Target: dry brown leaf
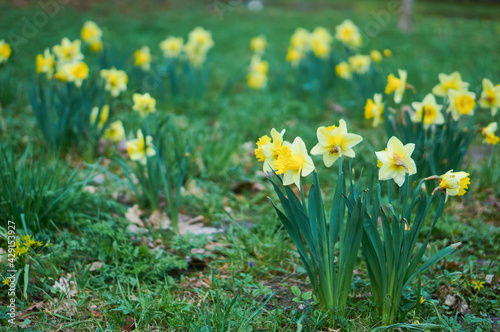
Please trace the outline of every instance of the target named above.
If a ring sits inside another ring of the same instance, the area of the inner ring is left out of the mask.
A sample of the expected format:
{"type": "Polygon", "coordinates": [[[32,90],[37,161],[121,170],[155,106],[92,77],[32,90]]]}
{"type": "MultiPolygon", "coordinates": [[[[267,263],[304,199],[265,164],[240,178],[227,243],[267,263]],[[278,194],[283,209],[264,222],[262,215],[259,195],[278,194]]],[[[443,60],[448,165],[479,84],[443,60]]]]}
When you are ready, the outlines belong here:
{"type": "Polygon", "coordinates": [[[187,233],[192,233],[196,235],[203,234],[208,234],[208,235],[217,233],[223,230],[212,227],[209,227],[200,222],[203,220],[203,216],[199,216],[185,221],[183,218],[180,218],[178,226],[179,226],[179,233],[183,235],[187,233]]]}
{"type": "Polygon", "coordinates": [[[151,216],[150,215],[149,220],[154,229],[160,229],[164,230],[170,228],[171,222],[167,215],[163,211],[159,210],[155,210],[151,216]]]}
{"type": "Polygon", "coordinates": [[[93,271],[98,270],[102,268],[102,263],[98,261],[92,263],[90,268],[89,271],[93,271]]]}
{"type": "Polygon", "coordinates": [[[139,216],[143,213],[142,212],[137,204],[133,206],[128,208],[127,213],[126,211],[125,217],[128,221],[140,227],[144,227],[145,226],[143,222],[139,216]]]}

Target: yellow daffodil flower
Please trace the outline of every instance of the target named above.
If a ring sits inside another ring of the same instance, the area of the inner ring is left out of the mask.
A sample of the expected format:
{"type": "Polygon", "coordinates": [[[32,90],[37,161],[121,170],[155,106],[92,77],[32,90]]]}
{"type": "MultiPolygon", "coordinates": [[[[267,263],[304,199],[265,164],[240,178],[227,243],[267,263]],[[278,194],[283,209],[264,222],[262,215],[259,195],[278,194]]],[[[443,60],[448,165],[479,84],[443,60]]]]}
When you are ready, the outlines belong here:
{"type": "Polygon", "coordinates": [[[99,113],[99,109],[96,105],[92,110],[90,116],[90,124],[95,126],[97,118],[99,116],[99,119],[97,123],[97,128],[100,130],[108,120],[110,108],[109,105],[105,105],[101,108],[100,112],[100,116],[99,113]]]}
{"type": "Polygon", "coordinates": [[[350,66],[352,72],[356,72],[357,74],[361,75],[365,73],[369,70],[371,62],[371,58],[370,56],[357,54],[350,57],[348,59],[350,66]]]}
{"type": "Polygon", "coordinates": [[[280,133],[273,128],[271,131],[272,142],[267,143],[262,146],[262,151],[265,157],[263,168],[263,172],[269,172],[275,169],[275,162],[282,150],[283,146],[290,146],[290,142],[284,142],[283,137],[285,132],[284,128],[280,133]]]}
{"type": "Polygon", "coordinates": [[[125,131],[122,122],[119,120],[113,122],[104,130],[103,135],[103,139],[108,140],[109,140],[116,143],[121,141],[125,139],[125,131]]]}
{"type": "Polygon", "coordinates": [[[250,49],[257,54],[261,55],[264,53],[267,46],[267,44],[266,37],[262,35],[261,36],[257,36],[252,38],[250,41],[250,49]]]}
{"type": "Polygon", "coordinates": [[[189,33],[188,40],[184,48],[190,63],[193,67],[198,68],[202,66],[206,59],[206,55],[210,49],[214,46],[214,43],[210,32],[200,27],[198,27],[189,33]]]}
{"type": "Polygon", "coordinates": [[[286,61],[291,63],[294,67],[298,65],[300,61],[304,56],[304,54],[300,51],[299,50],[292,47],[289,47],[287,51],[286,57],[286,61]]]}
{"type": "Polygon", "coordinates": [[[248,73],[247,78],[247,83],[250,88],[255,89],[264,89],[267,85],[267,76],[265,73],[257,71],[252,71],[248,73]]]}
{"type": "Polygon", "coordinates": [[[346,20],[336,27],[336,31],[335,38],[340,41],[347,46],[351,48],[356,48],[362,45],[362,38],[359,31],[358,27],[350,20],[346,20]]]}
{"type": "Polygon", "coordinates": [[[317,27],[309,36],[309,40],[310,48],[313,52],[316,57],[321,58],[327,58],[330,53],[330,45],[333,40],[333,38],[330,34],[326,29],[321,27],[317,27]]]}
{"type": "Polygon", "coordinates": [[[263,146],[271,142],[271,138],[269,136],[265,135],[261,137],[260,137],[258,141],[256,142],[257,146],[257,148],[253,150],[258,161],[263,162],[265,161],[266,157],[263,151],[263,146]]]}
{"type": "Polygon", "coordinates": [[[305,144],[301,138],[297,137],[290,146],[284,146],[277,159],[274,163],[278,174],[283,174],[283,185],[290,185],[294,183],[301,189],[300,177],[307,177],[315,168],[312,159],[308,154],[305,144]]]}
{"type": "Polygon", "coordinates": [[[6,40],[0,40],[0,64],[1,64],[7,61],[10,56],[12,52],[12,50],[9,44],[4,41],[6,40]]]}
{"type": "Polygon", "coordinates": [[[495,86],[493,84],[490,80],[484,78],[482,82],[483,91],[482,91],[480,100],[479,101],[481,108],[490,108],[491,110],[492,116],[495,116],[497,111],[500,106],[500,83],[495,86]]]}
{"type": "Polygon", "coordinates": [[[384,119],[384,105],[382,101],[382,95],[380,94],[374,94],[373,101],[372,99],[368,99],[365,106],[365,119],[372,119],[373,117],[373,127],[377,127],[384,119]]]}
{"type": "Polygon", "coordinates": [[[467,189],[470,182],[469,173],[463,172],[454,172],[451,170],[446,173],[440,176],[439,188],[445,190],[447,196],[461,196],[465,194],[467,189]]]}
{"type": "Polygon", "coordinates": [[[379,172],[379,180],[387,180],[394,179],[398,186],[402,186],[405,180],[405,175],[407,172],[410,176],[416,173],[417,169],[414,161],[411,157],[415,147],[415,144],[411,143],[404,145],[402,143],[399,139],[394,136],[389,139],[386,150],[376,152],[376,155],[381,165],[379,172]]]}
{"type": "Polygon", "coordinates": [[[484,139],[484,142],[488,144],[495,145],[499,142],[500,138],[494,134],[496,132],[498,127],[497,122],[491,122],[487,127],[483,128],[481,132],[484,139]]]}
{"type": "Polygon", "coordinates": [[[83,60],[84,57],[80,50],[81,46],[81,40],[75,40],[72,42],[67,38],[63,38],[60,45],[55,45],[53,48],[53,53],[57,56],[58,61],[63,62],[75,62],[83,60]]]}
{"type": "Polygon", "coordinates": [[[77,87],[81,87],[83,80],[87,79],[89,75],[89,68],[87,64],[82,61],[77,61],[79,62],[65,63],[61,64],[61,69],[63,72],[67,82],[73,82],[77,87]]]}
{"type": "Polygon", "coordinates": [[[471,115],[474,113],[474,109],[476,105],[475,97],[476,97],[475,93],[471,92],[465,88],[460,90],[454,90],[450,89],[448,93],[449,104],[447,112],[451,112],[453,119],[457,121],[462,115],[471,115]]]}
{"type": "Polygon", "coordinates": [[[437,96],[446,97],[449,90],[453,90],[457,91],[468,87],[469,83],[462,81],[461,76],[459,72],[454,72],[453,74],[447,75],[441,72],[438,76],[440,83],[432,89],[432,93],[437,96]]]}
{"type": "Polygon", "coordinates": [[[441,114],[442,105],[438,105],[433,94],[429,93],[424,98],[422,102],[413,102],[412,105],[413,108],[416,112],[412,114],[411,119],[412,121],[417,123],[422,121],[422,116],[423,118],[424,128],[427,129],[430,125],[434,124],[438,125],[444,123],[445,119],[442,113],[441,114]]]}
{"type": "Polygon", "coordinates": [[[344,61],[336,65],[335,68],[337,76],[347,80],[350,80],[352,77],[351,68],[348,63],[344,61]]]}
{"type": "Polygon", "coordinates": [[[370,52],[370,56],[373,61],[379,63],[377,62],[381,62],[382,58],[382,54],[377,50],[373,50],[370,52]]]}
{"type": "Polygon", "coordinates": [[[155,156],[156,152],[153,146],[152,141],[153,140],[151,136],[148,136],[144,138],[143,134],[140,129],[137,133],[137,138],[129,141],[127,141],[126,145],[127,153],[130,159],[141,163],[146,165],[147,157],[155,156]]]}
{"type": "Polygon", "coordinates": [[[118,70],[114,67],[110,69],[104,69],[100,71],[100,75],[105,81],[105,90],[110,92],[113,97],[117,97],[122,91],[126,91],[127,89],[128,77],[126,73],[122,70],[118,70]]]}
{"type": "Polygon", "coordinates": [[[142,48],[135,51],[134,54],[135,65],[136,67],[140,67],[142,70],[146,71],[150,70],[151,60],[151,55],[150,50],[148,46],[143,46],[142,48]]]}
{"type": "Polygon", "coordinates": [[[169,58],[174,58],[178,57],[181,52],[183,48],[183,38],[170,36],[164,40],[160,43],[160,49],[162,50],[164,57],[169,58]]]}
{"type": "Polygon", "coordinates": [[[92,52],[97,52],[102,50],[102,31],[96,23],[92,21],[86,21],[81,31],[81,37],[83,41],[89,45],[92,52]]]}
{"type": "Polygon", "coordinates": [[[309,49],[310,41],[310,33],[305,29],[301,28],[297,28],[291,37],[290,42],[290,47],[298,51],[303,53],[307,51],[309,49]]]}
{"type": "Polygon", "coordinates": [[[399,104],[403,97],[405,90],[408,86],[407,81],[407,74],[406,70],[398,69],[399,78],[397,78],[391,73],[388,77],[387,84],[385,89],[385,93],[388,94],[394,92],[394,99],[395,103],[399,104]]]}
{"type": "Polygon", "coordinates": [[[267,74],[268,72],[269,65],[267,61],[263,60],[261,60],[260,56],[256,55],[254,55],[251,60],[250,67],[250,71],[253,72],[258,72],[262,73],[267,74]]]}
{"type": "Polygon", "coordinates": [[[312,148],[311,153],[313,155],[322,155],[326,167],[330,167],[338,158],[343,156],[351,158],[355,158],[355,153],[352,148],[363,140],[361,136],[347,132],[346,122],[342,118],[339,122],[339,127],[332,126],[330,127],[319,127],[317,130],[317,137],[319,142],[312,148]]]}
{"type": "Polygon", "coordinates": [[[51,79],[54,72],[55,61],[55,57],[54,55],[50,53],[50,49],[46,48],[44,51],[43,56],[42,54],[38,54],[36,58],[36,61],[37,73],[44,73],[46,74],[48,79],[51,79]]]}
{"type": "Polygon", "coordinates": [[[135,93],[133,96],[133,103],[134,101],[133,110],[134,110],[140,113],[141,117],[145,117],[151,113],[157,112],[156,111],[156,101],[149,93],[141,94],[135,93]]]}
{"type": "Polygon", "coordinates": [[[387,57],[391,57],[392,55],[392,51],[389,49],[384,49],[383,52],[384,56],[387,57]]]}

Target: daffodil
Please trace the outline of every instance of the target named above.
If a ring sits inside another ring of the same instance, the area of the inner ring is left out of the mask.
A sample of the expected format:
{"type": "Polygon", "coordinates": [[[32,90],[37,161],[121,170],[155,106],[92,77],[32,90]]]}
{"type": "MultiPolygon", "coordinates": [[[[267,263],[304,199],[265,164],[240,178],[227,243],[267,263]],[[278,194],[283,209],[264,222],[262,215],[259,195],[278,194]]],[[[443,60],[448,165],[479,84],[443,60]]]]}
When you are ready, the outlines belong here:
{"type": "Polygon", "coordinates": [[[170,36],[164,40],[160,43],[160,49],[162,50],[164,57],[169,58],[174,58],[178,57],[181,52],[183,48],[183,38],[170,36]]]}
{"type": "Polygon", "coordinates": [[[262,55],[264,52],[267,46],[267,44],[266,37],[262,35],[261,36],[257,36],[252,38],[250,41],[250,49],[257,54],[258,54],[262,55]]]}
{"type": "Polygon", "coordinates": [[[102,31],[96,23],[92,21],[86,21],[81,31],[81,37],[83,41],[89,45],[92,52],[97,52],[102,50],[102,31]]]}
{"type": "Polygon", "coordinates": [[[356,48],[362,45],[362,38],[359,31],[358,27],[350,20],[346,20],[336,27],[336,31],[335,38],[340,41],[347,46],[351,48],[356,48]]]}
{"type": "Polygon", "coordinates": [[[63,63],[60,65],[61,67],[60,69],[64,76],[66,81],[74,83],[76,87],[81,87],[84,80],[88,78],[89,74],[89,67],[85,62],[81,61],[76,61],[78,62],[63,63]]]}
{"type": "Polygon", "coordinates": [[[48,79],[51,79],[54,72],[55,61],[55,57],[54,55],[50,53],[50,49],[46,47],[43,54],[38,54],[36,58],[36,61],[37,73],[44,73],[46,74],[48,79]]]}
{"type": "Polygon", "coordinates": [[[500,83],[495,86],[493,84],[490,80],[484,78],[482,82],[483,91],[482,91],[480,100],[479,101],[481,108],[490,108],[491,110],[492,116],[495,116],[497,111],[500,106],[500,83]]]}
{"type": "Polygon", "coordinates": [[[109,113],[110,109],[109,105],[105,104],[99,111],[99,107],[95,106],[92,110],[90,116],[90,121],[91,125],[95,125],[97,120],[97,127],[98,129],[102,129],[102,128],[107,121],[109,117],[109,113]],[[99,117],[98,122],[97,119],[98,115],[99,117]]]}
{"type": "Polygon", "coordinates": [[[7,61],[10,56],[12,52],[12,50],[9,44],[4,41],[6,40],[0,40],[0,64],[1,64],[7,61]]]}
{"type": "Polygon", "coordinates": [[[438,125],[444,123],[445,119],[441,111],[443,107],[442,105],[438,105],[433,94],[429,93],[424,98],[422,102],[413,102],[412,105],[413,108],[416,112],[412,114],[411,119],[414,122],[421,122],[423,117],[424,128],[427,129],[430,125],[434,124],[438,125]]]}
{"type": "Polygon", "coordinates": [[[275,169],[275,163],[284,146],[288,146],[291,144],[288,142],[284,142],[283,137],[285,132],[284,128],[280,133],[273,128],[271,131],[271,135],[272,141],[263,145],[262,147],[262,151],[265,157],[263,168],[263,172],[269,172],[275,169]]]}
{"type": "Polygon", "coordinates": [[[260,137],[258,141],[256,142],[257,146],[256,150],[255,148],[254,151],[255,155],[258,160],[258,161],[263,162],[265,161],[266,157],[263,151],[263,146],[271,142],[271,138],[269,136],[265,135],[261,137],[260,137]]]}
{"type": "Polygon", "coordinates": [[[459,72],[454,72],[453,74],[447,75],[441,72],[438,76],[440,83],[432,89],[432,93],[437,96],[446,97],[449,90],[453,90],[457,91],[468,87],[469,83],[462,81],[461,76],[459,72]]]}
{"type": "Polygon", "coordinates": [[[67,38],[63,38],[60,45],[55,45],[53,48],[53,53],[57,56],[58,61],[65,62],[75,62],[83,60],[84,56],[81,52],[81,41],[77,39],[72,42],[67,38]]]}
{"type": "Polygon", "coordinates": [[[387,84],[385,89],[385,93],[388,94],[394,92],[394,99],[395,103],[399,104],[403,97],[405,90],[407,87],[407,74],[406,70],[398,69],[399,78],[397,78],[391,73],[388,77],[387,84]]]}
{"type": "Polygon", "coordinates": [[[439,188],[446,191],[445,192],[447,196],[461,196],[465,194],[467,189],[470,182],[469,173],[463,172],[453,172],[453,169],[444,174],[439,177],[439,188]]]}
{"type": "Polygon", "coordinates": [[[105,90],[110,92],[113,97],[117,97],[122,91],[126,91],[127,89],[128,76],[124,71],[118,70],[114,67],[110,69],[104,69],[100,71],[100,75],[105,81],[105,90]]]}
{"type": "Polygon", "coordinates": [[[384,118],[384,105],[382,101],[382,95],[380,94],[374,94],[373,101],[372,99],[368,99],[365,106],[365,119],[372,119],[373,117],[373,127],[377,127],[379,123],[383,122],[384,118]]]}
{"type": "Polygon", "coordinates": [[[156,111],[156,101],[149,93],[141,94],[135,93],[133,96],[133,103],[134,101],[133,110],[134,110],[140,113],[141,117],[143,117],[143,118],[151,113],[157,112],[156,111]]]}
{"type": "Polygon", "coordinates": [[[381,55],[380,51],[376,50],[372,50],[370,53],[370,55],[371,59],[375,62],[380,62],[382,59],[382,53],[381,55]]]}
{"type": "Polygon", "coordinates": [[[144,137],[142,132],[140,129],[137,133],[137,138],[129,141],[127,141],[126,145],[127,153],[130,159],[141,163],[146,165],[147,157],[155,156],[156,152],[153,146],[152,141],[153,140],[151,136],[144,137]]]}
{"type": "Polygon", "coordinates": [[[319,142],[312,148],[311,153],[313,155],[322,155],[325,165],[329,167],[340,157],[346,156],[344,157],[354,158],[355,154],[353,147],[361,142],[363,138],[357,134],[348,133],[345,121],[342,118],[339,122],[339,127],[334,126],[326,127],[319,127],[317,130],[317,137],[319,142]]]}
{"type": "Polygon", "coordinates": [[[267,85],[267,76],[265,73],[257,71],[252,71],[248,73],[247,78],[247,83],[250,88],[255,89],[264,89],[267,85]]]}
{"type": "Polygon", "coordinates": [[[357,54],[350,57],[348,59],[350,65],[351,71],[361,75],[365,73],[369,70],[371,62],[371,57],[366,55],[357,54]]]}
{"type": "Polygon", "coordinates": [[[287,51],[286,57],[286,61],[291,63],[294,67],[298,65],[300,61],[304,56],[304,53],[297,49],[292,47],[289,47],[287,51]]]}
{"type": "Polygon", "coordinates": [[[450,89],[448,93],[449,104],[447,112],[451,112],[452,116],[454,120],[458,120],[462,115],[471,115],[474,113],[474,109],[476,105],[475,97],[476,97],[475,93],[471,92],[465,88],[460,90],[454,90],[450,89]]]}
{"type": "Polygon", "coordinates": [[[140,67],[142,70],[147,71],[150,69],[151,61],[151,55],[150,50],[148,46],[143,46],[143,47],[135,51],[134,54],[135,65],[136,67],[140,67]]]}
{"type": "Polygon", "coordinates": [[[205,61],[208,52],[214,45],[214,43],[210,32],[200,27],[196,27],[194,30],[189,33],[188,40],[184,48],[190,63],[193,67],[198,68],[202,66],[205,61]]]}
{"type": "Polygon", "coordinates": [[[333,38],[330,34],[326,29],[321,27],[317,27],[309,36],[309,40],[310,48],[313,52],[316,57],[321,58],[327,58],[330,53],[330,45],[333,39],[333,38]]]}
{"type": "Polygon", "coordinates": [[[387,57],[391,57],[392,55],[392,51],[389,49],[384,49],[383,52],[384,56],[387,57]]]}
{"type": "Polygon", "coordinates": [[[351,68],[348,63],[344,61],[336,65],[335,68],[337,76],[338,76],[344,79],[349,80],[352,78],[351,68]]]}
{"type": "Polygon", "coordinates": [[[109,140],[116,143],[121,141],[125,139],[125,131],[122,122],[119,120],[113,122],[104,130],[103,135],[103,139],[108,140],[109,140]]]}
{"type": "Polygon", "coordinates": [[[386,150],[376,152],[376,155],[381,165],[379,172],[379,180],[388,180],[393,179],[400,187],[404,183],[406,174],[412,175],[416,173],[417,169],[414,161],[411,157],[416,144],[410,143],[403,145],[399,139],[394,136],[389,139],[386,150]]]}
{"type": "Polygon", "coordinates": [[[308,154],[305,144],[301,138],[297,137],[290,146],[284,146],[277,159],[274,163],[278,174],[283,174],[283,185],[290,185],[294,183],[301,189],[300,177],[307,177],[315,168],[312,159],[308,154]]]}
{"type": "Polygon", "coordinates": [[[495,145],[499,142],[500,138],[494,134],[496,132],[498,127],[497,122],[491,122],[487,127],[483,128],[481,132],[485,142],[488,144],[495,145]]]}
{"type": "Polygon", "coordinates": [[[290,42],[290,47],[291,47],[296,50],[301,52],[305,52],[309,49],[310,41],[310,33],[305,29],[301,28],[297,28],[291,37],[290,42]]]}
{"type": "Polygon", "coordinates": [[[265,74],[269,73],[268,72],[269,65],[267,61],[261,59],[259,55],[254,55],[251,60],[250,67],[251,68],[249,68],[251,72],[260,72],[265,74]]]}

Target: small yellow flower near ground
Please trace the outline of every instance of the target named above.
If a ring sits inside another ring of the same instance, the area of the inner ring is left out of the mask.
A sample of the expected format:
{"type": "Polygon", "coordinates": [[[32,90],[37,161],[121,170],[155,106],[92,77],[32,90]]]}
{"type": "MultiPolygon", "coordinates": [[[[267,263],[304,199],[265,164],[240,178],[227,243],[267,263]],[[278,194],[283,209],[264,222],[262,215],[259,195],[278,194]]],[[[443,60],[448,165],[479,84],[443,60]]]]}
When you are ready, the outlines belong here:
{"type": "Polygon", "coordinates": [[[336,27],[336,31],[335,38],[340,41],[347,46],[351,48],[356,48],[362,45],[362,38],[358,28],[351,20],[344,20],[340,25],[336,27]]]}
{"type": "Polygon", "coordinates": [[[294,183],[301,189],[300,180],[300,176],[305,177],[315,170],[314,164],[311,157],[308,154],[305,144],[301,138],[297,137],[290,146],[284,146],[277,159],[274,163],[278,174],[283,174],[283,185],[290,185],[294,183]]]}
{"type": "Polygon", "coordinates": [[[370,68],[371,61],[371,57],[367,55],[362,55],[358,54],[350,57],[348,59],[350,66],[351,71],[361,75],[367,72],[370,68]]]}
{"type": "Polygon", "coordinates": [[[474,285],[474,289],[478,291],[480,291],[483,287],[484,289],[484,283],[486,282],[482,281],[472,281],[471,284],[474,285]]]}
{"type": "Polygon", "coordinates": [[[422,102],[413,102],[412,105],[413,108],[416,112],[412,114],[411,119],[415,123],[422,122],[422,116],[423,118],[424,128],[427,129],[430,125],[435,124],[437,125],[445,123],[445,119],[441,111],[443,107],[442,105],[438,105],[433,94],[429,93],[424,98],[422,102]]]}
{"type": "Polygon", "coordinates": [[[164,57],[169,58],[177,58],[182,51],[183,47],[183,38],[171,36],[170,36],[164,40],[160,43],[160,49],[162,50],[164,57]]]}
{"type": "Polygon", "coordinates": [[[348,133],[345,121],[342,118],[339,122],[339,127],[332,126],[330,127],[319,127],[317,130],[318,143],[312,148],[311,153],[313,155],[322,155],[326,167],[330,167],[339,157],[344,157],[355,158],[355,153],[353,147],[361,142],[364,139],[359,135],[348,133]]]}
{"type": "Polygon", "coordinates": [[[9,285],[10,281],[10,279],[6,277],[5,277],[3,281],[2,279],[2,283],[4,286],[9,285]]]}
{"type": "Polygon", "coordinates": [[[269,172],[275,169],[275,162],[282,151],[283,146],[290,146],[290,142],[284,142],[283,137],[286,130],[284,128],[280,133],[273,128],[271,131],[271,135],[272,141],[262,146],[262,150],[265,156],[263,167],[263,172],[269,172]]]}
{"type": "Polygon", "coordinates": [[[377,62],[381,62],[382,58],[382,54],[377,50],[373,50],[370,52],[370,56],[373,61],[379,63],[377,62]]]}
{"type": "Polygon", "coordinates": [[[292,47],[289,47],[287,51],[286,57],[286,61],[291,63],[293,67],[294,66],[297,66],[302,58],[304,57],[304,54],[300,51],[299,50],[292,47]]]}
{"type": "Polygon", "coordinates": [[[494,134],[496,132],[498,127],[497,122],[493,122],[488,125],[488,126],[483,128],[481,132],[484,139],[484,142],[488,144],[495,145],[499,142],[500,138],[494,134]]]}
{"type": "Polygon", "coordinates": [[[250,40],[250,49],[257,54],[263,55],[262,54],[264,53],[267,46],[267,44],[266,37],[262,35],[254,37],[250,40]]]}
{"type": "Polygon", "coordinates": [[[364,112],[365,119],[372,119],[373,117],[373,127],[377,127],[384,119],[384,105],[382,101],[382,95],[380,94],[374,94],[373,101],[372,99],[368,99],[365,106],[365,114],[364,112]]]}
{"type": "Polygon", "coordinates": [[[481,108],[491,108],[492,117],[496,115],[497,111],[500,107],[500,83],[495,86],[493,84],[490,80],[484,78],[482,82],[483,91],[482,91],[480,100],[479,101],[481,108]]]}
{"type": "Polygon", "coordinates": [[[104,130],[103,135],[103,139],[108,140],[109,140],[116,143],[121,141],[125,139],[125,131],[123,125],[123,123],[119,120],[113,122],[104,130]]]}
{"type": "Polygon", "coordinates": [[[9,44],[4,41],[6,40],[0,40],[0,64],[1,64],[7,61],[9,58],[12,52],[12,50],[9,44]]]}
{"type": "Polygon", "coordinates": [[[350,80],[352,77],[351,68],[348,63],[344,61],[336,65],[335,68],[337,76],[347,80],[350,80]]]}
{"type": "Polygon", "coordinates": [[[457,91],[468,87],[469,83],[462,81],[461,76],[459,72],[453,72],[452,74],[448,75],[441,73],[438,76],[440,83],[432,89],[432,93],[436,95],[436,96],[445,97],[448,95],[448,90],[453,90],[457,91]]]}
{"type": "Polygon", "coordinates": [[[89,45],[92,52],[97,52],[102,50],[102,31],[96,23],[92,21],[86,21],[81,31],[81,37],[83,41],[89,45]]]}
{"type": "Polygon", "coordinates": [[[135,51],[134,54],[135,65],[136,67],[140,67],[143,71],[147,71],[150,70],[151,60],[151,55],[150,50],[148,46],[143,46],[143,47],[135,51]]]}
{"type": "Polygon", "coordinates": [[[407,86],[407,74],[406,70],[398,69],[399,78],[397,78],[391,73],[388,77],[387,84],[385,89],[385,93],[388,94],[394,92],[394,100],[398,105],[401,101],[404,93],[407,86]]]}
{"type": "Polygon", "coordinates": [[[261,137],[260,137],[258,141],[256,142],[257,146],[257,148],[253,150],[258,161],[263,162],[265,161],[266,157],[263,151],[263,146],[271,142],[271,138],[269,136],[265,135],[261,137]]]}
{"type": "Polygon", "coordinates": [[[384,56],[387,57],[391,57],[392,55],[392,51],[389,49],[384,49],[383,52],[384,56]]]}
{"type": "Polygon", "coordinates": [[[127,153],[130,159],[141,163],[146,165],[147,157],[155,156],[156,152],[153,146],[152,141],[153,140],[151,136],[144,137],[142,131],[138,130],[136,139],[131,140],[126,143],[127,148],[127,153]]]}
{"type": "Polygon", "coordinates": [[[100,75],[105,81],[105,90],[110,92],[113,97],[117,97],[122,91],[126,91],[127,89],[128,77],[126,73],[121,70],[117,70],[114,66],[110,69],[104,69],[100,71],[100,75]]]}
{"type": "Polygon", "coordinates": [[[447,196],[461,196],[465,194],[467,189],[470,182],[469,173],[463,172],[454,172],[451,170],[446,173],[440,176],[439,188],[445,189],[447,196]]]}
{"type": "Polygon", "coordinates": [[[135,93],[133,96],[133,100],[134,104],[133,106],[133,110],[139,112],[141,116],[143,118],[152,113],[156,112],[156,101],[149,93],[141,94],[135,93]]]}
{"type": "Polygon", "coordinates": [[[402,143],[399,139],[394,136],[389,139],[386,150],[376,152],[376,155],[381,164],[382,164],[379,171],[379,180],[387,180],[394,179],[398,186],[402,186],[405,180],[405,175],[407,172],[410,176],[416,173],[417,169],[414,160],[410,157],[415,148],[415,144],[411,143],[404,145],[402,143]]]}
{"type": "Polygon", "coordinates": [[[257,71],[251,71],[247,76],[247,83],[250,88],[255,89],[264,89],[267,85],[267,76],[265,73],[257,71]]]}
{"type": "Polygon", "coordinates": [[[447,112],[451,112],[453,119],[457,121],[462,115],[473,115],[476,104],[475,97],[476,97],[475,93],[471,92],[465,88],[460,90],[454,90],[450,89],[448,93],[449,103],[448,107],[447,112]]]}
{"type": "Polygon", "coordinates": [[[77,39],[72,42],[67,38],[63,38],[60,45],[55,45],[53,48],[53,53],[57,56],[58,61],[65,62],[74,62],[83,60],[84,56],[81,52],[81,41],[77,39]]]}
{"type": "Polygon", "coordinates": [[[37,70],[36,68],[37,73],[44,73],[46,74],[48,79],[51,79],[54,72],[55,61],[55,57],[54,55],[50,53],[50,49],[46,47],[43,54],[38,54],[36,58],[36,64],[37,70]]]}
{"type": "Polygon", "coordinates": [[[96,105],[92,110],[90,116],[90,124],[95,126],[97,118],[99,115],[99,119],[97,123],[97,128],[100,130],[108,120],[110,108],[108,104],[104,105],[103,106],[100,111],[100,116],[99,113],[99,109],[96,105]]]}

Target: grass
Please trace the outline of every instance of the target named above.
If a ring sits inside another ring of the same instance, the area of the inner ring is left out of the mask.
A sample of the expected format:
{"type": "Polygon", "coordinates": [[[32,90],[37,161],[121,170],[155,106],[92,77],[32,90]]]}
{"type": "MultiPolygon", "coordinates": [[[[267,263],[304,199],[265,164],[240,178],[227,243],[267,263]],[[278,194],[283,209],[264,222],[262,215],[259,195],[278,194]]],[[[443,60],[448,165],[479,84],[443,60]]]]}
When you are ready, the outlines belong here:
{"type": "MultiPolygon", "coordinates": [[[[28,104],[26,88],[35,76],[35,55],[64,38],[76,39],[85,20],[94,20],[103,28],[105,39],[129,66],[129,56],[142,45],[150,45],[154,57],[160,57],[158,43],[170,34],[185,37],[197,24],[212,32],[216,44],[209,57],[210,80],[204,98],[173,98],[155,89],[151,91],[160,114],[170,115],[191,147],[179,219],[199,219],[202,225],[222,229],[218,234],[175,234],[154,229],[152,211],[131,212],[136,199],[123,183],[105,173],[92,177],[82,190],[71,189],[71,208],[58,210],[43,221],[46,226],[34,235],[38,240],[53,243],[23,262],[31,266],[27,298],[19,291],[17,301],[19,316],[16,321],[26,330],[167,331],[323,331],[330,329],[345,331],[369,331],[379,323],[373,311],[366,267],[358,255],[346,320],[336,320],[313,306],[311,301],[296,302],[292,287],[296,287],[304,294],[312,289],[292,242],[276,216],[266,196],[274,197],[271,184],[260,175],[261,166],[253,156],[254,141],[273,127],[286,128],[288,137],[301,136],[309,147],[316,142],[315,131],[318,126],[337,122],[341,116],[348,122],[350,131],[362,134],[365,140],[356,160],[363,165],[371,164],[373,151],[383,149],[387,138],[363,119],[364,99],[349,91],[342,94],[329,94],[318,103],[311,95],[294,95],[289,83],[281,84],[276,77],[286,75],[287,67],[283,60],[290,36],[297,27],[323,26],[331,30],[348,17],[358,24],[368,42],[362,51],[390,48],[394,56],[382,64],[383,77],[399,68],[408,69],[409,79],[421,97],[436,84],[438,73],[458,71],[478,95],[483,77],[499,82],[500,74],[497,57],[500,7],[492,4],[440,4],[416,2],[415,29],[406,34],[397,30],[397,15],[391,15],[387,25],[371,38],[366,37],[367,23],[376,20],[374,14],[387,8],[386,2],[374,1],[300,4],[290,1],[275,2],[258,13],[251,13],[242,5],[230,6],[218,13],[215,0],[204,5],[122,1],[118,3],[95,2],[64,6],[26,42],[16,47],[7,67],[1,67],[0,72],[8,68],[11,94],[0,113],[0,140],[19,159],[29,145],[34,153],[33,161],[43,155],[46,145],[28,104]],[[245,84],[246,69],[250,60],[249,39],[258,34],[266,35],[269,43],[270,81],[268,91],[250,91],[245,84]],[[78,295],[69,300],[54,288],[54,281],[71,273],[78,286],[78,295]],[[130,227],[131,213],[147,226],[147,233],[139,234],[130,227]],[[336,104],[343,105],[344,113],[338,114],[336,104]]],[[[490,331],[498,327],[499,308],[498,261],[500,233],[498,151],[488,161],[489,150],[476,137],[463,167],[471,174],[471,187],[464,197],[450,200],[433,234],[427,257],[451,243],[463,242],[460,250],[422,275],[422,294],[426,299],[418,311],[408,310],[402,323],[441,324],[443,330],[490,331]],[[494,281],[478,291],[470,283],[490,278],[494,281]],[[461,310],[466,302],[468,311],[461,310]]],[[[78,151],[68,151],[58,162],[68,176],[76,169],[75,180],[80,184],[87,180],[94,162],[123,178],[123,174],[107,153],[92,158],[78,151]]],[[[18,7],[0,3],[0,36],[12,44],[40,9],[37,4],[18,7]]],[[[118,118],[128,119],[127,102],[133,92],[146,92],[138,81],[131,83],[126,96],[117,108],[118,118]]],[[[403,311],[412,308],[417,295],[417,287],[405,289],[402,304],[403,311]]],[[[7,323],[6,306],[0,307],[1,330],[16,330],[7,323]]],[[[483,126],[492,120],[488,111],[479,110],[476,120],[483,126]]],[[[330,199],[334,193],[324,175],[322,187],[330,199]]],[[[6,305],[7,293],[3,287],[1,305],[6,305]]],[[[51,167],[36,170],[50,175],[51,167]]],[[[57,179],[66,184],[64,175],[58,174],[57,179]]],[[[6,241],[0,239],[0,247],[6,249],[6,241]]]]}

